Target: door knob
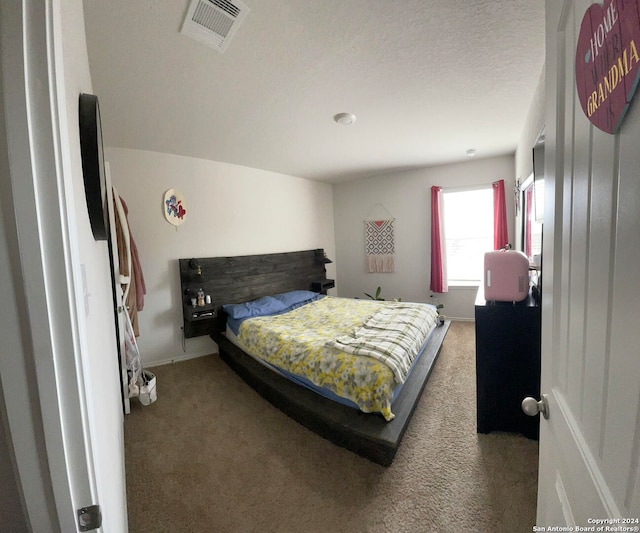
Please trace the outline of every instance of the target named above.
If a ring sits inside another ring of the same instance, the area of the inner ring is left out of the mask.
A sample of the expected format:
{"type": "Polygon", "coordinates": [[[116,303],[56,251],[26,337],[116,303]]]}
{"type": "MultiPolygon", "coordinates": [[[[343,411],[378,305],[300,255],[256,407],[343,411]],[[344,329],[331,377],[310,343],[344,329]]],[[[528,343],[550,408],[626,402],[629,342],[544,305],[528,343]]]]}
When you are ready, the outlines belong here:
{"type": "Polygon", "coordinates": [[[534,398],[530,397],[526,397],[522,402],[521,406],[524,413],[529,416],[535,416],[539,413],[541,413],[545,419],[549,418],[548,400],[546,394],[543,394],[540,401],[538,401],[534,398]]]}

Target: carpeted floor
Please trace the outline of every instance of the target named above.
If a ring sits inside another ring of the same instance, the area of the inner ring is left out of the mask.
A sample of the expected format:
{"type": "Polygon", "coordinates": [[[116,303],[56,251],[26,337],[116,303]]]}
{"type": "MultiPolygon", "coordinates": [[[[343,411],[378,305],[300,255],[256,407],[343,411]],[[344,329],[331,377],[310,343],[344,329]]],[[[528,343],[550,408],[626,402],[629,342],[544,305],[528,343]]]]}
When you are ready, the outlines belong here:
{"type": "Polygon", "coordinates": [[[430,532],[530,532],[535,523],[538,443],[517,435],[499,433],[477,435],[476,430],[474,323],[454,322],[393,464],[387,468],[374,464],[311,433],[263,400],[214,355],[152,369],[157,376],[158,400],[146,408],[135,402],[125,421],[125,441],[129,524],[131,533],[230,532],[326,533],[430,532]]]}

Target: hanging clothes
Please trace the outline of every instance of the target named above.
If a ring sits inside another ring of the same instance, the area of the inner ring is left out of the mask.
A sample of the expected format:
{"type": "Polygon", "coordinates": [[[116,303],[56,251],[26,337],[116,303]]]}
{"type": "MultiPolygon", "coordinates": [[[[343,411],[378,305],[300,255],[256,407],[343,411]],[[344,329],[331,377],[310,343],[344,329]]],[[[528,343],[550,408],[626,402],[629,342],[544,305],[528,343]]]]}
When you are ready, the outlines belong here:
{"type": "Polygon", "coordinates": [[[113,193],[116,221],[116,235],[119,260],[120,281],[123,292],[123,301],[126,308],[136,337],[139,336],[138,312],[144,308],[144,296],[147,292],[139,257],[138,250],[130,230],[128,219],[128,208],[126,203],[113,187],[113,193]]]}
{"type": "Polygon", "coordinates": [[[126,309],[123,336],[123,347],[126,363],[128,378],[128,394],[129,398],[137,397],[143,405],[148,405],[156,401],[156,378],[153,373],[143,368],[142,362],[136,339],[139,335],[138,314],[144,307],[144,296],[146,292],[146,287],[136,244],[131,234],[128,218],[128,207],[113,186],[112,194],[115,216],[116,240],[118,255],[119,280],[122,302],[126,309]]]}

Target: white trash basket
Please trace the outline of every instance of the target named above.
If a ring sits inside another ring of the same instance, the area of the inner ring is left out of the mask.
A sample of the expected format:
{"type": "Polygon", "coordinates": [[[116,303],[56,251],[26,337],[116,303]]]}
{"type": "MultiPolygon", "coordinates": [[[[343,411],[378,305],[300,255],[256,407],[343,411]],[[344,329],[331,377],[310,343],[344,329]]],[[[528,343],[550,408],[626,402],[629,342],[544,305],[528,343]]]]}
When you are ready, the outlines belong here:
{"type": "Polygon", "coordinates": [[[140,386],[139,397],[140,402],[145,406],[150,404],[156,401],[157,397],[156,388],[156,378],[155,374],[147,370],[143,370],[142,377],[142,385],[140,386]]]}

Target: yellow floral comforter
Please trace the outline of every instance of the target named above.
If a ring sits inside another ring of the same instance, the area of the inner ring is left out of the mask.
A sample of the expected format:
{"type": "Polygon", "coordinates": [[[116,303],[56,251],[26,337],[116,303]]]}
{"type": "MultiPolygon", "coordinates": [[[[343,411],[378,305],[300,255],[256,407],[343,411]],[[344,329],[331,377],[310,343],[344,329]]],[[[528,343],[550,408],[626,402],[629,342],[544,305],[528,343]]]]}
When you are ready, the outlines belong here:
{"type": "Polygon", "coordinates": [[[332,297],[326,297],[281,315],[251,318],[241,323],[236,341],[246,352],[290,373],[304,377],[316,385],[328,389],[337,395],[352,401],[364,412],[380,412],[387,421],[394,419],[391,407],[394,389],[397,383],[390,368],[382,362],[367,356],[348,354],[326,344],[338,336],[350,334],[370,317],[390,302],[332,297]]]}

